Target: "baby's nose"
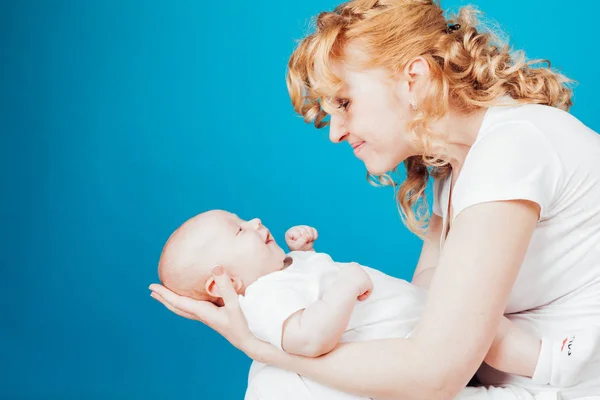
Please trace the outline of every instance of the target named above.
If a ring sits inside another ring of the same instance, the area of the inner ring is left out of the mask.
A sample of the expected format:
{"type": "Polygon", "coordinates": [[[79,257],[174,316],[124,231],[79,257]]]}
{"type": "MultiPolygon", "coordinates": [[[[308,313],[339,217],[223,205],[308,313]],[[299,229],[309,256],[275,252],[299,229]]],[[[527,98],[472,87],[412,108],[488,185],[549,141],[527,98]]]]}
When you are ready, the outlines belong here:
{"type": "Polygon", "coordinates": [[[252,226],[256,227],[254,228],[256,229],[260,228],[262,224],[261,220],[258,218],[254,218],[251,222],[252,226]]]}

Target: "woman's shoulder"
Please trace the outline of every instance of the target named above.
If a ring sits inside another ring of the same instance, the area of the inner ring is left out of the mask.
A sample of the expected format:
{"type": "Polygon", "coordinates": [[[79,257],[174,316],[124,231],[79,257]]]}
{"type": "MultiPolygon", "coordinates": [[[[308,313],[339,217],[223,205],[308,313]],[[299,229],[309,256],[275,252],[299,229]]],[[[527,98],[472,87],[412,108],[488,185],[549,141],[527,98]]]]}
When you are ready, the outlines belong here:
{"type": "Polygon", "coordinates": [[[598,137],[596,133],[575,116],[564,110],[551,106],[539,104],[515,104],[511,105],[492,106],[488,109],[485,116],[476,142],[492,134],[497,134],[522,128],[524,132],[535,132],[532,134],[541,134],[552,142],[571,141],[576,141],[581,138],[598,137]]]}
{"type": "MultiPolygon", "coordinates": [[[[486,152],[496,152],[503,149],[507,151],[504,156],[512,154],[515,156],[540,157],[544,156],[559,161],[565,167],[587,164],[594,164],[600,149],[600,135],[575,116],[566,111],[550,106],[535,104],[491,107],[487,112],[476,141],[472,148],[473,153],[486,152]]],[[[510,161],[515,157],[510,157],[505,161],[510,161]]]]}
{"type": "Polygon", "coordinates": [[[507,200],[527,200],[537,203],[541,208],[541,215],[545,216],[551,204],[562,175],[562,164],[552,137],[554,133],[548,127],[539,125],[537,113],[554,114],[550,107],[531,105],[524,106],[496,107],[489,109],[477,139],[471,148],[464,163],[453,194],[454,215],[472,205],[487,202],[507,200]]]}

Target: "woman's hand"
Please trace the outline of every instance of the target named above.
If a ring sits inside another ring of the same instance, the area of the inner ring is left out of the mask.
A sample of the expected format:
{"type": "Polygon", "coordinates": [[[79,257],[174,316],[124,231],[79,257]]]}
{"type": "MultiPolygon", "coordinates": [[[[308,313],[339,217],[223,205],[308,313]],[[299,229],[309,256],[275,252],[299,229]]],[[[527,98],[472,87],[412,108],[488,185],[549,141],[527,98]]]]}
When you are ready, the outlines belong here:
{"type": "Polygon", "coordinates": [[[215,266],[211,272],[222,296],[224,306],[219,307],[210,302],[197,300],[178,295],[160,284],[150,284],[151,296],[177,315],[204,323],[226,338],[231,344],[245,353],[254,360],[258,357],[261,346],[268,346],[268,344],[259,340],[250,332],[245,318],[239,305],[238,295],[234,289],[230,279],[221,266],[215,266]]]}

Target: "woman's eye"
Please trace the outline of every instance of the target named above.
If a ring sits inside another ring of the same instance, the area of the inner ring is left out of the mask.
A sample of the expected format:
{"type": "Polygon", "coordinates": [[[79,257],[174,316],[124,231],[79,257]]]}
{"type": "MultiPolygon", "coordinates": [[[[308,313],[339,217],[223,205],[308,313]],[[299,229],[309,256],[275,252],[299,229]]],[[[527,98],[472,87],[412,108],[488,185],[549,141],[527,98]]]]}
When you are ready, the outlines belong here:
{"type": "Polygon", "coordinates": [[[340,98],[339,100],[338,98],[338,104],[340,108],[347,109],[350,103],[351,102],[347,99],[340,98]]]}

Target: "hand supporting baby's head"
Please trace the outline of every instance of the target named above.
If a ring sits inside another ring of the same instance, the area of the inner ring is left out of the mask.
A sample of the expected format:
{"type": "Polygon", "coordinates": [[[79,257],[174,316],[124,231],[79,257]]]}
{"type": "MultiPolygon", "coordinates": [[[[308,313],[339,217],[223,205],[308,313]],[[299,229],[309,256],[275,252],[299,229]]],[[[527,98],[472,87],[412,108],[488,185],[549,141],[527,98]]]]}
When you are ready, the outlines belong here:
{"type": "Polygon", "coordinates": [[[269,232],[258,219],[245,221],[227,211],[213,210],[198,215],[190,219],[180,226],[169,238],[163,249],[159,263],[159,278],[164,286],[181,295],[201,300],[208,300],[217,304],[221,303],[220,295],[211,274],[212,267],[221,264],[231,278],[238,293],[243,294],[247,286],[262,276],[281,269],[285,255],[284,251],[276,244],[269,232]]]}

